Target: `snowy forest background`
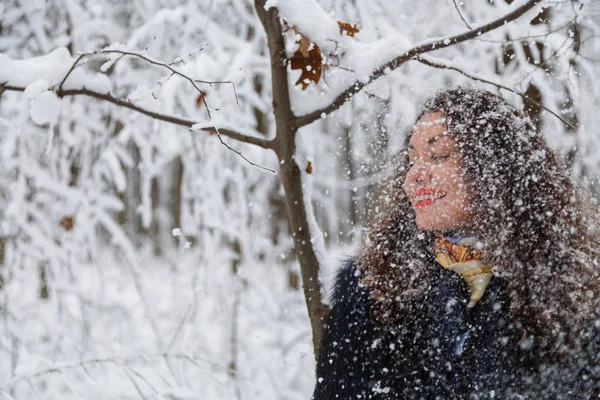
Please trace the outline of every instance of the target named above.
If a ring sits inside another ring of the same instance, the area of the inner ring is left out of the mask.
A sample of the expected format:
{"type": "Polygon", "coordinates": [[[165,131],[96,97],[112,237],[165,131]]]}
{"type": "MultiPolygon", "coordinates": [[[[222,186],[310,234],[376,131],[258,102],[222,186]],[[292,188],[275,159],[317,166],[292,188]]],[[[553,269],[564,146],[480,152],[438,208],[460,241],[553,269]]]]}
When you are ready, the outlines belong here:
{"type": "Polygon", "coordinates": [[[265,30],[256,12],[265,1],[235,0],[50,0],[1,0],[0,13],[0,399],[309,399],[314,383],[314,350],[297,249],[308,244],[317,256],[325,304],[335,268],[360,245],[362,223],[376,212],[375,201],[393,154],[398,151],[422,101],[437,89],[461,85],[498,91],[528,111],[551,145],[596,194],[600,165],[600,1],[541,1],[511,22],[455,45],[445,39],[502,17],[527,2],[503,0],[284,0],[266,2],[284,20],[285,55],[291,59],[306,38],[318,45],[327,64],[318,83],[294,84],[301,73],[288,67],[290,108],[297,117],[324,109],[297,131],[291,147],[302,177],[300,198],[287,197],[305,206],[310,242],[295,243],[281,177],[288,156],[269,146],[279,129],[272,105],[271,63],[265,30]],[[384,71],[376,80],[370,73],[410,49],[436,40],[448,46],[384,71]],[[369,83],[336,110],[324,108],[355,82],[369,83]],[[174,123],[143,115],[128,105],[180,119],[174,123]],[[121,104],[77,92],[84,88],[122,100],[121,104]],[[349,23],[339,30],[336,21],[349,23]]]}

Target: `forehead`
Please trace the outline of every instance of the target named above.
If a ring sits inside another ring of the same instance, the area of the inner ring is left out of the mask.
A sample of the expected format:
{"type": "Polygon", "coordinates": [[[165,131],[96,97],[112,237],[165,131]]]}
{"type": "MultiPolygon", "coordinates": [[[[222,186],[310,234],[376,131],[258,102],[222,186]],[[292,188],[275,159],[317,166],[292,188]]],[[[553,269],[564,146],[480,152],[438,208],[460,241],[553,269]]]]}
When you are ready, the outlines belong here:
{"type": "Polygon", "coordinates": [[[437,112],[430,112],[425,114],[418,120],[413,129],[409,144],[409,148],[431,147],[432,144],[438,142],[442,143],[453,142],[452,138],[448,135],[446,126],[444,113],[435,111],[437,112]]]}

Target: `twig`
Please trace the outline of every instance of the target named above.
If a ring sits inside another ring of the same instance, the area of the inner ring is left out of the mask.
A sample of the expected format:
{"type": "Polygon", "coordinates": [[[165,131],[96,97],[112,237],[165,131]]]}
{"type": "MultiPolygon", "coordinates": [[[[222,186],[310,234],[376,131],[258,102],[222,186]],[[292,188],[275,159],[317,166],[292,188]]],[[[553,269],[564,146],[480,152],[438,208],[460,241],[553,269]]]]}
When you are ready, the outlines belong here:
{"type": "Polygon", "coordinates": [[[134,378],[126,371],[128,370],[125,370],[125,374],[130,380],[135,388],[137,392],[143,400],[147,400],[142,391],[140,387],[134,378]]]}
{"type": "MultiPolygon", "coordinates": [[[[101,54],[109,54],[113,53],[141,58],[151,64],[160,66],[164,67],[168,69],[174,74],[179,76],[189,81],[200,94],[204,92],[197,86],[195,82],[211,84],[211,82],[200,80],[194,80],[170,66],[170,65],[160,61],[154,60],[150,58],[139,53],[127,51],[117,50],[101,50],[96,53],[101,54]]],[[[210,113],[208,105],[203,95],[202,100],[206,108],[209,119],[210,117],[210,113]]]]}
{"type": "MultiPolygon", "coordinates": [[[[148,355],[139,355],[123,359],[116,355],[109,357],[91,359],[74,363],[68,363],[56,365],[33,373],[17,376],[0,386],[0,392],[5,391],[9,388],[22,381],[26,381],[53,373],[61,373],[66,370],[81,368],[85,365],[102,364],[107,364],[126,365],[138,360],[148,359],[148,355]]],[[[223,371],[228,371],[227,367],[220,365],[208,360],[195,358],[185,354],[177,354],[171,355],[164,353],[149,355],[153,358],[163,358],[180,359],[188,361],[198,367],[202,366],[197,362],[202,362],[215,368],[221,369],[223,371]]]]}
{"type": "Polygon", "coordinates": [[[460,17],[465,24],[468,29],[472,29],[472,28],[465,18],[460,10],[459,6],[456,1],[457,0],[453,0],[453,2],[458,13],[460,17]]]}
{"type": "MultiPolygon", "coordinates": [[[[177,75],[190,82],[199,93],[204,93],[196,84],[196,82],[210,85],[227,83],[232,85],[237,106],[240,105],[235,84],[231,81],[206,81],[197,79],[193,79],[172,67],[173,63],[167,63],[150,58],[142,54],[136,52],[111,49],[105,49],[92,52],[88,52],[80,54],[71,67],[58,86],[56,92],[59,97],[62,97],[63,89],[64,84],[70,75],[84,57],[100,54],[119,54],[123,56],[127,56],[138,57],[151,64],[166,68],[171,71],[172,75],[177,75]]],[[[202,99],[210,119],[210,111],[204,96],[202,99]]]]}
{"type": "Polygon", "coordinates": [[[555,112],[544,106],[540,103],[533,99],[529,98],[524,94],[518,91],[511,88],[484,78],[475,76],[468,73],[456,67],[443,64],[431,61],[421,57],[414,58],[421,63],[428,66],[435,68],[452,70],[458,72],[467,77],[473,80],[483,82],[511,92],[516,94],[523,98],[525,101],[530,102],[542,108],[550,113],[556,117],[566,125],[575,130],[577,127],[572,124],[564,119],[559,115],[555,112]]]}
{"type": "MultiPolygon", "coordinates": [[[[230,345],[231,353],[231,357],[229,365],[229,375],[234,382],[234,389],[237,400],[242,400],[240,385],[238,379],[237,380],[239,365],[238,366],[239,334],[239,316],[241,303],[242,291],[246,284],[246,280],[239,275],[239,267],[240,259],[236,258],[232,260],[232,268],[234,276],[234,287],[232,311],[230,345]]],[[[233,245],[233,249],[238,256],[241,254],[240,243],[236,240],[233,245]]]]}
{"type": "Polygon", "coordinates": [[[6,88],[7,86],[5,85],[9,82],[7,81],[3,82],[0,82],[0,96],[7,90],[6,88]]]}
{"type": "Polygon", "coordinates": [[[509,38],[500,40],[488,39],[477,39],[477,40],[494,43],[502,43],[519,42],[530,39],[535,38],[546,38],[550,35],[570,26],[572,23],[577,21],[578,17],[576,16],[570,20],[566,23],[555,28],[545,33],[514,38],[509,38]]]}
{"type": "Polygon", "coordinates": [[[188,319],[188,316],[191,310],[191,305],[189,305],[185,312],[183,317],[179,324],[177,329],[172,338],[168,346],[167,351],[167,353],[171,351],[182,330],[185,323],[188,319]]]}
{"type": "Polygon", "coordinates": [[[477,37],[500,27],[518,18],[539,4],[543,0],[529,0],[524,4],[502,17],[479,27],[460,34],[422,44],[409,50],[405,53],[382,65],[373,71],[368,82],[363,82],[358,80],[351,85],[343,92],[335,98],[333,102],[324,108],[311,112],[302,116],[296,117],[296,127],[301,127],[309,124],[338,109],[350,99],[355,94],[361,91],[365,86],[402,65],[407,61],[426,53],[455,45],[477,37]]]}
{"type": "Polygon", "coordinates": [[[225,142],[223,140],[220,133],[220,129],[216,127],[214,127],[214,131],[217,135],[221,143],[230,150],[236,153],[250,164],[264,170],[271,172],[275,174],[278,172],[274,170],[260,165],[253,162],[247,158],[239,151],[235,149],[230,146],[225,142]]]}
{"type": "MultiPolygon", "coordinates": [[[[340,61],[338,52],[339,46],[339,45],[338,41],[331,39],[326,39],[326,41],[330,41],[334,43],[335,45],[334,51],[328,56],[332,59],[336,59],[337,63],[336,65],[330,64],[328,65],[336,67],[349,72],[355,72],[355,71],[349,68],[344,67],[340,66],[340,61]]],[[[322,77],[325,78],[325,77],[326,76],[322,77]]]]}
{"type": "Polygon", "coordinates": [[[132,367],[128,367],[128,370],[132,373],[134,374],[146,383],[148,387],[149,387],[156,393],[154,394],[159,394],[160,392],[149,382],[147,378],[133,368],[132,367]]]}
{"type": "Polygon", "coordinates": [[[81,59],[90,54],[84,53],[79,55],[79,56],[72,65],[66,74],[61,81],[56,90],[57,93],[61,93],[63,90],[63,86],[67,79],[77,66],[81,59]]]}
{"type": "MultiPolygon", "coordinates": [[[[84,88],[84,89],[63,90],[60,97],[83,95],[106,101],[122,107],[130,109],[155,119],[190,128],[198,122],[179,117],[162,114],[147,110],[134,104],[127,100],[116,98],[109,94],[92,91],[84,88]]],[[[255,137],[243,134],[227,129],[219,128],[219,134],[241,142],[255,145],[267,149],[272,149],[274,145],[272,140],[255,137]]],[[[18,91],[22,92],[26,89],[21,87],[7,86],[0,83],[0,91],[4,90],[11,91],[18,91]]],[[[216,127],[208,127],[199,129],[213,134],[216,133],[216,127]]]]}
{"type": "MultiPolygon", "coordinates": [[[[212,84],[225,84],[227,83],[232,85],[236,102],[237,105],[240,106],[239,99],[237,93],[237,91],[235,85],[232,81],[210,81],[212,82],[208,82],[208,84],[212,87],[212,84]]],[[[195,82],[202,82],[204,81],[195,80],[197,81],[195,82]]],[[[207,82],[203,82],[206,84],[207,82]]]]}

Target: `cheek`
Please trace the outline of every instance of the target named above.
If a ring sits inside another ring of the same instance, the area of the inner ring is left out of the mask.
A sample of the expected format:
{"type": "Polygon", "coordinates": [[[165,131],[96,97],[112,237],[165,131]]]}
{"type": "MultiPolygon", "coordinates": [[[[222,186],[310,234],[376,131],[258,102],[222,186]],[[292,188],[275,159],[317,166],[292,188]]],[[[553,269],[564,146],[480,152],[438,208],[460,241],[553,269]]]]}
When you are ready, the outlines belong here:
{"type": "Polygon", "coordinates": [[[461,171],[459,166],[456,164],[452,164],[447,168],[439,171],[438,175],[439,183],[447,190],[452,193],[455,197],[459,198],[466,197],[467,188],[464,181],[464,177],[461,171]]]}
{"type": "Polygon", "coordinates": [[[446,206],[451,209],[454,214],[468,214],[470,207],[470,197],[467,190],[466,186],[462,182],[458,181],[452,187],[447,197],[447,201],[446,206]]]}
{"type": "Polygon", "coordinates": [[[414,180],[415,182],[414,175],[415,175],[413,166],[412,168],[411,166],[406,173],[402,187],[405,193],[409,193],[410,191],[414,190],[414,180]]]}
{"type": "Polygon", "coordinates": [[[469,190],[465,182],[463,174],[458,174],[453,177],[453,190],[455,194],[457,199],[464,205],[468,205],[470,201],[470,197],[469,190]]]}
{"type": "Polygon", "coordinates": [[[471,198],[468,191],[467,187],[463,184],[459,187],[458,185],[448,205],[447,212],[448,216],[456,223],[462,223],[469,220],[473,215],[473,210],[471,206],[471,198]]]}

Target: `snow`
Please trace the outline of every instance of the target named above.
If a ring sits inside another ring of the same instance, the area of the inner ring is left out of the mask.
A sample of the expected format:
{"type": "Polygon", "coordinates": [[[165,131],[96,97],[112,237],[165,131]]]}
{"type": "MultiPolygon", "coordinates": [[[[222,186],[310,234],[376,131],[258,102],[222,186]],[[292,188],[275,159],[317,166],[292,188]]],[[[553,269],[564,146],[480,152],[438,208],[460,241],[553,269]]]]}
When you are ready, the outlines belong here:
{"type": "MultiPolygon", "coordinates": [[[[4,54],[0,54],[0,82],[5,82],[6,86],[26,87],[40,80],[47,82],[49,88],[56,86],[61,83],[71,68],[75,60],[69,53],[68,49],[64,47],[60,47],[44,55],[25,59],[13,59],[4,54]]],[[[110,91],[110,80],[103,74],[95,73],[90,73],[81,68],[77,68],[69,75],[62,88],[66,90],[86,88],[90,90],[102,93],[106,93],[110,91]]]]}
{"type": "Polygon", "coordinates": [[[328,304],[328,297],[326,284],[327,280],[324,275],[332,270],[332,263],[329,255],[326,249],[323,233],[316,220],[313,205],[313,174],[306,171],[309,162],[312,166],[313,173],[316,169],[315,162],[308,154],[308,150],[302,138],[301,134],[296,135],[296,144],[297,148],[294,159],[299,166],[302,175],[304,203],[311,237],[311,241],[320,266],[319,273],[319,286],[321,290],[321,300],[324,304],[328,304]]]}
{"type": "Polygon", "coordinates": [[[31,98],[30,107],[30,116],[34,122],[41,125],[47,123],[55,124],[56,122],[61,110],[61,101],[54,92],[47,91],[32,99],[31,98]]]}
{"type": "Polygon", "coordinates": [[[316,89],[311,88],[307,91],[300,91],[296,88],[291,88],[293,110],[298,115],[305,114],[328,105],[339,95],[357,80],[364,83],[368,82],[373,71],[402,54],[411,48],[412,42],[407,35],[398,33],[379,39],[373,29],[359,27],[360,31],[353,37],[340,34],[340,28],[336,19],[328,15],[316,0],[288,0],[278,6],[279,15],[285,19],[287,23],[312,41],[318,44],[326,59],[337,58],[344,69],[340,69],[333,65],[327,72],[327,83],[316,89]],[[312,98],[309,102],[305,101],[306,93],[310,93],[312,98]],[[319,92],[319,97],[315,96],[313,92],[319,92]]]}
{"type": "Polygon", "coordinates": [[[0,82],[6,82],[8,86],[26,87],[36,81],[43,80],[52,85],[59,83],[64,77],[70,68],[74,61],[65,47],[61,47],[54,50],[47,54],[22,60],[18,60],[12,59],[5,54],[0,54],[0,82]]]}
{"type": "Polygon", "coordinates": [[[24,94],[26,98],[30,100],[30,116],[34,122],[40,125],[47,123],[54,124],[56,122],[61,110],[61,101],[54,92],[48,91],[49,85],[47,81],[43,80],[37,80],[25,88],[24,94]]]}

